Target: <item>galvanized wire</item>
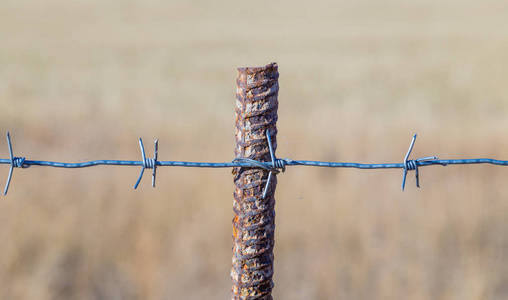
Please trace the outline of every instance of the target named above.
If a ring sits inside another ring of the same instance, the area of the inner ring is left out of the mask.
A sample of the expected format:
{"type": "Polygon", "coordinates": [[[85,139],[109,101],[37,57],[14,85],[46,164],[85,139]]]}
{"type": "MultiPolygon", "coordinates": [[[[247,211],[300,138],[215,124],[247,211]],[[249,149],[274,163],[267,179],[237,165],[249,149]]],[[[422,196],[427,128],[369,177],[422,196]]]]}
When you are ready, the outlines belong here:
{"type": "MultiPolygon", "coordinates": [[[[208,162],[168,161],[157,161],[157,145],[158,139],[155,143],[154,158],[146,158],[141,138],[140,141],[140,146],[142,154],[142,160],[138,161],[126,160],[97,160],[75,163],[71,163],[37,160],[30,160],[23,157],[15,157],[12,150],[12,146],[9,133],[7,133],[7,140],[9,148],[10,159],[0,159],[0,164],[5,164],[10,165],[10,169],[5,189],[4,190],[4,195],[7,193],[14,168],[27,168],[31,166],[41,166],[61,168],[84,168],[104,165],[107,166],[141,166],[142,170],[134,188],[137,188],[145,169],[153,169],[152,180],[152,186],[155,186],[156,167],[180,167],[203,168],[231,168],[235,167],[254,168],[261,168],[276,174],[284,170],[288,166],[304,166],[336,168],[377,169],[404,169],[402,188],[404,191],[405,180],[407,172],[411,170],[415,170],[417,174],[417,185],[419,188],[418,175],[418,168],[435,165],[439,165],[443,166],[452,165],[489,164],[504,166],[508,166],[508,160],[503,160],[487,158],[459,159],[439,159],[433,156],[412,160],[407,160],[411,152],[416,136],[414,136],[409,149],[402,163],[364,163],[342,162],[331,162],[304,160],[280,159],[276,158],[272,150],[271,155],[272,161],[268,162],[262,162],[253,160],[246,158],[236,158],[231,162],[224,162],[220,163],[208,162]]],[[[265,193],[268,188],[270,180],[267,180],[267,185],[265,188],[265,193]]],[[[266,137],[269,139],[269,132],[266,137]]]]}
{"type": "MultiPolygon", "coordinates": [[[[363,163],[341,162],[329,162],[319,161],[283,159],[285,166],[307,166],[318,167],[341,168],[374,169],[404,169],[404,163],[377,163],[373,164],[363,163]]],[[[143,161],[115,160],[98,160],[76,163],[70,163],[34,160],[29,160],[25,159],[23,163],[23,168],[31,166],[43,166],[61,168],[83,168],[103,165],[114,166],[143,166],[143,161]]],[[[235,160],[234,162],[225,162],[221,163],[205,162],[169,161],[157,161],[155,165],[160,166],[207,168],[255,167],[259,167],[268,170],[272,170],[272,162],[255,162],[259,165],[253,166],[251,162],[246,162],[242,159],[235,160]]],[[[429,161],[416,161],[417,166],[446,165],[490,164],[508,166],[508,161],[486,158],[476,158],[474,159],[437,159],[429,161]]],[[[0,164],[11,164],[10,159],[0,159],[0,164]]]]}

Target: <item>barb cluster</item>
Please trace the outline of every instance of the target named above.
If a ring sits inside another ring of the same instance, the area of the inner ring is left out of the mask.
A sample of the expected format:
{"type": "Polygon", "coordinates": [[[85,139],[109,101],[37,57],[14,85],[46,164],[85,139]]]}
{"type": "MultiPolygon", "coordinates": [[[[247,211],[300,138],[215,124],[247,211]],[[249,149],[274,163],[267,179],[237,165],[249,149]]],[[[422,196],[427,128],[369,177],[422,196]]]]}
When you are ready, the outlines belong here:
{"type": "Polygon", "coordinates": [[[14,157],[12,147],[12,145],[9,132],[6,133],[7,141],[9,150],[10,162],[11,167],[10,168],[9,173],[4,191],[4,196],[7,194],[12,176],[13,170],[15,168],[28,168],[29,166],[30,165],[26,166],[24,165],[25,159],[24,157],[14,157]]]}
{"type": "Polygon", "coordinates": [[[138,186],[144,173],[145,168],[146,169],[153,169],[152,178],[152,187],[155,187],[156,169],[157,165],[158,149],[158,138],[154,143],[154,158],[152,159],[147,159],[146,156],[142,140],[140,137],[139,143],[141,151],[142,157],[142,168],[138,179],[134,187],[135,190],[138,186]]]}
{"type": "MultiPolygon", "coordinates": [[[[415,170],[416,184],[417,187],[420,188],[419,183],[419,181],[418,162],[427,161],[431,161],[436,160],[439,158],[435,156],[433,156],[421,158],[414,160],[408,160],[409,157],[414,145],[417,136],[415,133],[412,140],[408,151],[404,159],[404,170],[402,184],[402,191],[404,191],[407,173],[407,172],[411,170],[415,170]]],[[[444,163],[443,166],[445,165],[444,163]]]]}
{"type": "Polygon", "coordinates": [[[152,169],[152,187],[155,187],[156,169],[159,166],[195,167],[204,168],[229,168],[233,167],[256,168],[260,168],[270,172],[263,193],[263,198],[265,198],[274,174],[284,172],[287,166],[307,166],[341,168],[376,169],[403,169],[402,190],[404,190],[406,181],[407,173],[414,170],[416,179],[416,186],[420,188],[419,181],[419,172],[418,168],[424,166],[439,165],[443,166],[455,164],[488,164],[508,166],[508,161],[487,158],[467,159],[456,159],[440,160],[435,156],[424,157],[414,160],[409,160],[417,135],[413,136],[409,149],[406,154],[402,163],[392,163],[370,164],[343,162],[330,162],[284,159],[276,158],[273,148],[270,135],[267,129],[266,135],[270,150],[271,162],[264,162],[242,157],[236,158],[231,162],[220,163],[206,162],[162,161],[158,161],[158,139],[154,144],[154,158],[146,158],[145,151],[141,137],[139,143],[141,151],[141,161],[115,160],[99,160],[77,163],[69,163],[46,161],[28,160],[24,157],[15,157],[13,153],[11,140],[9,132],[6,136],[9,150],[9,159],[0,159],[0,164],[6,164],[10,165],[10,169],[4,191],[4,196],[8,192],[14,168],[28,168],[33,165],[63,168],[81,168],[102,165],[133,166],[141,166],[142,168],[134,187],[137,188],[143,176],[145,169],[152,169]]]}

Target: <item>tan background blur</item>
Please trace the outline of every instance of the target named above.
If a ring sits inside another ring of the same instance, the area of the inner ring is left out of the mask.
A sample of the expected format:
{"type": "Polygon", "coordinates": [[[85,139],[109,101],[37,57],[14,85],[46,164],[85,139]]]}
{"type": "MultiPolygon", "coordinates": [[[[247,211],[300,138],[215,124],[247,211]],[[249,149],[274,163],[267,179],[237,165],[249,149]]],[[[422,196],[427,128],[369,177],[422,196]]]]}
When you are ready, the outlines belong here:
{"type": "MultiPolygon", "coordinates": [[[[296,159],[363,162],[402,162],[413,133],[420,134],[411,158],[434,155],[444,158],[468,158],[485,157],[508,159],[508,4],[504,1],[257,1],[247,4],[242,1],[125,1],[1,0],[0,5],[0,133],[11,132],[15,155],[35,159],[74,162],[99,159],[139,160],[138,137],[143,137],[150,158],[154,139],[160,138],[159,159],[223,162],[233,159],[237,67],[259,66],[278,61],[280,74],[278,156],[296,159]]],[[[508,169],[500,166],[468,166],[430,167],[421,169],[421,190],[415,187],[413,172],[409,175],[405,193],[400,191],[402,170],[367,170],[291,167],[278,178],[274,291],[275,299],[508,299],[508,169]]],[[[158,168],[158,188],[152,189],[148,172],[137,190],[132,189],[141,168],[125,167],[99,167],[76,170],[35,167],[25,170],[15,169],[9,195],[0,199],[0,299],[226,299],[230,297],[231,233],[233,179],[229,169],[158,168]]],[[[0,158],[9,158],[5,138],[0,138],[0,158]]],[[[9,166],[0,166],[0,179],[6,180],[9,166]]]]}

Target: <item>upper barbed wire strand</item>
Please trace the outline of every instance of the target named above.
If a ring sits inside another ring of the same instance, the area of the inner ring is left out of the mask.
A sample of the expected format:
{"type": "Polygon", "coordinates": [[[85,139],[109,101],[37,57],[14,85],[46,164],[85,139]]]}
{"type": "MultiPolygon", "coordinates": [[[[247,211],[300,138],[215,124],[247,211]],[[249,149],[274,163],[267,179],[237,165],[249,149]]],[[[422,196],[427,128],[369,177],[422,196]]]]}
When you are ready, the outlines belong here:
{"type": "MultiPolygon", "coordinates": [[[[170,166],[175,167],[218,168],[230,168],[234,167],[255,168],[262,168],[272,173],[279,173],[279,170],[285,170],[285,166],[304,166],[338,168],[377,169],[404,169],[404,176],[407,171],[413,170],[417,171],[419,167],[438,165],[444,166],[451,165],[488,164],[504,166],[508,166],[508,160],[503,160],[487,158],[459,159],[438,159],[435,157],[426,157],[414,160],[408,160],[412,147],[408,152],[403,163],[364,163],[342,162],[330,162],[305,160],[279,159],[274,156],[271,156],[276,160],[268,162],[261,162],[244,158],[237,158],[230,162],[219,163],[207,162],[165,161],[157,161],[157,155],[158,151],[157,146],[158,139],[155,144],[154,159],[147,159],[145,156],[141,161],[121,160],[97,160],[75,163],[71,163],[35,160],[29,160],[23,157],[14,157],[9,133],[7,133],[7,140],[9,148],[10,159],[0,159],[0,164],[11,165],[8,178],[4,192],[4,196],[7,193],[12,175],[13,168],[19,167],[23,168],[27,168],[31,166],[41,166],[61,168],[83,168],[103,165],[110,166],[142,166],[142,174],[145,168],[153,168],[154,172],[152,175],[152,185],[155,186],[155,171],[156,167],[170,166]]],[[[141,179],[142,175],[141,173],[136,186],[141,179]]],[[[417,186],[420,185],[417,178],[417,186]]],[[[412,142],[414,144],[415,135],[412,142]]]]}
{"type": "MultiPolygon", "coordinates": [[[[366,163],[340,162],[331,162],[317,161],[280,159],[285,161],[284,166],[306,166],[319,167],[342,168],[373,169],[405,169],[405,163],[376,163],[372,164],[366,163]]],[[[83,168],[103,165],[110,166],[143,166],[143,161],[115,160],[98,160],[76,163],[70,163],[34,160],[25,160],[22,167],[35,166],[41,166],[61,168],[83,168]]],[[[156,161],[157,167],[162,166],[185,167],[210,168],[250,167],[254,167],[251,162],[238,161],[218,163],[208,162],[165,161],[156,161]]],[[[500,165],[504,166],[508,165],[508,161],[488,158],[477,158],[475,159],[438,159],[430,161],[416,161],[418,167],[435,165],[439,165],[482,164],[500,165]]],[[[256,162],[267,167],[263,169],[270,170],[272,167],[272,162],[256,162]]],[[[11,165],[10,159],[0,159],[0,164],[4,164],[11,165]]]]}

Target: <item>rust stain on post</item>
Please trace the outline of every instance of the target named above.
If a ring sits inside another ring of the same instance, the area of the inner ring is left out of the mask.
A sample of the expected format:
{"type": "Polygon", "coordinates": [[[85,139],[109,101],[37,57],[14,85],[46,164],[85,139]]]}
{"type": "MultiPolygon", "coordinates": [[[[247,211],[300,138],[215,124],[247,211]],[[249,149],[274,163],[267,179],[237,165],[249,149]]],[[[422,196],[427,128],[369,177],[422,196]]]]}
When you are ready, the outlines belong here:
{"type": "MultiPolygon", "coordinates": [[[[274,233],[275,225],[274,194],[277,181],[276,176],[273,177],[265,199],[263,199],[263,191],[268,175],[267,171],[255,168],[235,168],[233,171],[236,188],[234,194],[234,202],[233,237],[234,243],[231,275],[233,283],[232,292],[232,299],[273,299],[271,295],[272,289],[274,233]]],[[[264,67],[246,68],[238,68],[239,74],[237,79],[236,124],[236,146],[235,153],[236,157],[243,157],[261,161],[271,161],[268,143],[266,137],[266,130],[269,130],[275,152],[277,144],[276,138],[277,131],[276,127],[278,103],[278,67],[275,62],[264,67]]]]}

